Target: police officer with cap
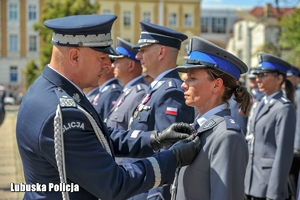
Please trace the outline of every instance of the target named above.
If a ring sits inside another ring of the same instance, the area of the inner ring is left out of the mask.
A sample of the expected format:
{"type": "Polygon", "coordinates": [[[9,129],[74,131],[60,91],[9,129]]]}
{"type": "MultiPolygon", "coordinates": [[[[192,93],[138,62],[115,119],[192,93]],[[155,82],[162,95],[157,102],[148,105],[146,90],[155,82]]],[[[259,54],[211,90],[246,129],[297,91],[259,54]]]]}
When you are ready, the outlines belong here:
{"type": "Polygon", "coordinates": [[[257,84],[256,80],[256,76],[255,72],[257,71],[257,68],[250,68],[247,76],[249,83],[250,88],[250,92],[253,98],[253,102],[258,101],[260,101],[265,95],[265,93],[264,92],[260,92],[258,87],[257,84]]]}
{"type": "Polygon", "coordinates": [[[201,143],[201,150],[194,162],[190,165],[180,169],[177,179],[175,178],[172,190],[173,194],[172,199],[181,200],[199,199],[212,200],[234,200],[243,199],[244,195],[244,178],[248,155],[247,145],[244,136],[238,123],[232,118],[229,107],[228,102],[232,95],[237,102],[242,111],[247,115],[249,113],[251,96],[245,87],[237,84],[240,74],[247,72],[248,68],[241,60],[218,46],[200,37],[194,36],[190,39],[189,48],[189,57],[185,65],[177,67],[177,71],[187,73],[187,77],[181,87],[185,90],[184,95],[186,104],[197,108],[199,114],[194,123],[196,134],[200,139],[201,143]]]}
{"type": "Polygon", "coordinates": [[[137,50],[132,49],[133,44],[119,37],[118,36],[117,41],[116,51],[121,55],[115,56],[109,56],[114,60],[112,64],[114,71],[114,75],[122,85],[123,89],[122,93],[117,100],[115,106],[111,110],[105,120],[108,126],[112,127],[116,127],[120,129],[127,130],[128,128],[128,124],[134,110],[136,104],[141,100],[148,88],[148,86],[141,75],[142,71],[142,68],[139,60],[136,59],[137,50]]]}
{"type": "Polygon", "coordinates": [[[287,79],[290,80],[295,88],[295,99],[296,111],[297,115],[295,136],[294,143],[294,156],[290,172],[290,178],[292,175],[293,179],[293,180],[290,179],[294,186],[294,193],[296,193],[296,191],[298,180],[300,165],[300,90],[299,83],[300,71],[297,67],[293,66],[292,67],[291,69],[287,71],[287,79]]]}
{"type": "Polygon", "coordinates": [[[192,133],[192,128],[183,123],[174,125],[163,131],[123,131],[107,127],[83,93],[83,88],[97,86],[99,77],[110,61],[107,54],[117,54],[112,47],[111,28],[117,16],[109,14],[101,15],[78,15],[48,20],[44,22],[45,26],[53,30],[52,43],[54,44],[50,63],[45,68],[42,74],[28,90],[24,96],[18,114],[16,132],[18,147],[23,164],[27,191],[23,199],[96,199],[125,199],[137,194],[173,181],[176,167],[184,166],[191,163],[199,150],[199,142],[187,133],[192,133]],[[114,160],[114,155],[118,155],[138,157],[145,157],[153,155],[153,151],[157,151],[164,146],[174,144],[170,150],[159,153],[130,165],[122,166],[117,165],[114,160]]]}
{"type": "MultiPolygon", "coordinates": [[[[164,129],[174,122],[182,122],[191,123],[193,122],[194,114],[193,108],[186,105],[184,101],[183,93],[183,89],[179,88],[182,82],[178,73],[175,68],[178,54],[182,41],[188,39],[186,35],[166,27],[143,21],[140,21],[141,30],[139,42],[132,47],[139,50],[136,57],[141,63],[143,68],[143,72],[154,78],[146,94],[135,108],[129,128],[131,129],[149,131],[157,129],[164,129]]],[[[170,199],[170,185],[149,191],[147,199],[170,199]]],[[[145,197],[136,197],[136,199],[141,199],[145,197]]]]}
{"type": "Polygon", "coordinates": [[[284,95],[281,89],[282,84],[286,81],[286,72],[291,69],[291,65],[283,60],[273,55],[261,52],[258,56],[259,63],[256,74],[257,76],[256,80],[260,91],[267,94],[260,102],[255,102],[253,106],[253,114],[249,119],[249,128],[247,137],[249,150],[249,160],[246,171],[245,184],[245,192],[248,200],[265,199],[287,199],[289,195],[288,192],[288,177],[293,157],[293,147],[296,119],[295,109],[291,103],[284,95]]]}

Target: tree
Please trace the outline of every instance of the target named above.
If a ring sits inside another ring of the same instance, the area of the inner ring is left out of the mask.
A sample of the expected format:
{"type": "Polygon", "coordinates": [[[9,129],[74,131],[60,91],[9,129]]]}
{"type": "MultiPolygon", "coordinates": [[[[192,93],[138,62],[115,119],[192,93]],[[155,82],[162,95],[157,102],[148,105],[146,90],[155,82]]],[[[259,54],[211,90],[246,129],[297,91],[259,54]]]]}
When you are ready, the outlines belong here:
{"type": "Polygon", "coordinates": [[[30,85],[34,82],[37,77],[39,73],[37,72],[39,72],[39,68],[35,63],[33,59],[31,59],[28,63],[24,71],[24,72],[26,79],[26,89],[28,89],[30,85]]]}
{"type": "Polygon", "coordinates": [[[288,58],[289,62],[294,63],[294,65],[300,67],[300,57],[297,55],[300,55],[300,45],[299,47],[300,41],[300,22],[299,24],[300,18],[300,9],[296,8],[293,13],[292,15],[287,15],[283,16],[279,24],[282,28],[282,30],[279,43],[282,48],[291,50],[290,51],[292,56],[288,58]]]}
{"type": "MultiPolygon", "coordinates": [[[[35,77],[26,78],[26,80],[31,81],[36,79],[41,73],[44,68],[50,61],[52,50],[51,37],[52,39],[52,30],[45,27],[43,22],[49,19],[57,18],[67,16],[76,15],[91,14],[96,13],[99,9],[99,5],[97,0],[96,3],[90,3],[90,0],[45,0],[45,3],[41,12],[41,20],[42,22],[34,24],[34,29],[39,32],[41,42],[40,61],[40,66],[36,69],[32,66],[37,64],[31,62],[27,65],[29,69],[25,71],[30,71],[29,77],[35,74],[35,77]],[[36,70],[36,73],[32,73],[31,70],[36,70]]],[[[30,85],[33,82],[25,83],[30,85]]]]}

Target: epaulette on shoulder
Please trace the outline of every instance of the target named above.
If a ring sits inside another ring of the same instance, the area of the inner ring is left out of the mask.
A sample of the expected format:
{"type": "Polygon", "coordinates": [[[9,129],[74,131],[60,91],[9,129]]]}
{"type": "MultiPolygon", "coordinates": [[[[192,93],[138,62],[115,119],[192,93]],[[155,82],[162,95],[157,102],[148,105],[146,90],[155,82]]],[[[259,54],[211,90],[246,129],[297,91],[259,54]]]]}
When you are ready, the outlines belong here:
{"type": "Polygon", "coordinates": [[[69,96],[63,89],[59,87],[59,88],[56,89],[55,92],[60,102],[60,106],[63,107],[77,107],[77,104],[72,97],[69,96]]]}
{"type": "Polygon", "coordinates": [[[172,88],[176,88],[177,86],[176,82],[174,80],[170,79],[166,81],[165,85],[165,89],[167,90],[172,88]]]}
{"type": "Polygon", "coordinates": [[[285,97],[282,96],[281,98],[277,99],[277,100],[283,104],[290,103],[290,100],[285,97]]]}
{"type": "Polygon", "coordinates": [[[137,93],[141,91],[144,91],[145,90],[143,86],[141,84],[137,84],[136,86],[135,84],[136,91],[137,93]]]}
{"type": "Polygon", "coordinates": [[[226,125],[226,129],[228,130],[232,130],[241,131],[241,128],[239,124],[237,123],[236,122],[232,117],[233,116],[224,116],[224,118],[226,125]]]}

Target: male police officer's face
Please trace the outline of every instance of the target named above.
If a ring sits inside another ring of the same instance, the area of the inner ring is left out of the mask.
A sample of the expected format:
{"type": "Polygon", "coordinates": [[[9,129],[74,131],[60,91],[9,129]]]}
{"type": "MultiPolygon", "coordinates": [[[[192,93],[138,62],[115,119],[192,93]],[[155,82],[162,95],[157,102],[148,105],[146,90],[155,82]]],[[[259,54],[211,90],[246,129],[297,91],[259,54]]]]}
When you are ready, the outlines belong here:
{"type": "Polygon", "coordinates": [[[114,69],[114,77],[118,79],[119,80],[124,80],[124,78],[127,78],[128,74],[131,64],[131,60],[128,58],[125,57],[121,58],[116,58],[114,62],[113,61],[112,65],[114,69]]]}
{"type": "Polygon", "coordinates": [[[102,52],[96,51],[90,48],[79,48],[80,54],[81,56],[78,62],[79,62],[79,67],[80,71],[79,71],[78,75],[81,80],[81,84],[85,86],[82,88],[90,87],[94,87],[98,86],[98,82],[104,75],[106,70],[111,67],[111,63],[109,58],[108,55],[102,52]]]}
{"type": "Polygon", "coordinates": [[[161,46],[161,45],[156,44],[152,44],[152,45],[141,47],[139,51],[136,56],[136,59],[140,61],[143,68],[143,72],[153,77],[156,77],[156,73],[158,64],[159,50],[161,46]]]}

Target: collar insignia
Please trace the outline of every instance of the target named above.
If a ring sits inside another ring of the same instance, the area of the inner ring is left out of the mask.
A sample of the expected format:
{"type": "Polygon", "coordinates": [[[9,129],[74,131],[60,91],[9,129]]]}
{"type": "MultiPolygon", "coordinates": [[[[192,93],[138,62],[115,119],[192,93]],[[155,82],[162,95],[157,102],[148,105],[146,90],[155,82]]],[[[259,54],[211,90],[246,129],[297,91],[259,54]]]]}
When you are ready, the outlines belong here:
{"type": "Polygon", "coordinates": [[[74,93],[73,95],[73,99],[78,103],[80,103],[81,100],[79,94],[78,93],[74,93]]]}

